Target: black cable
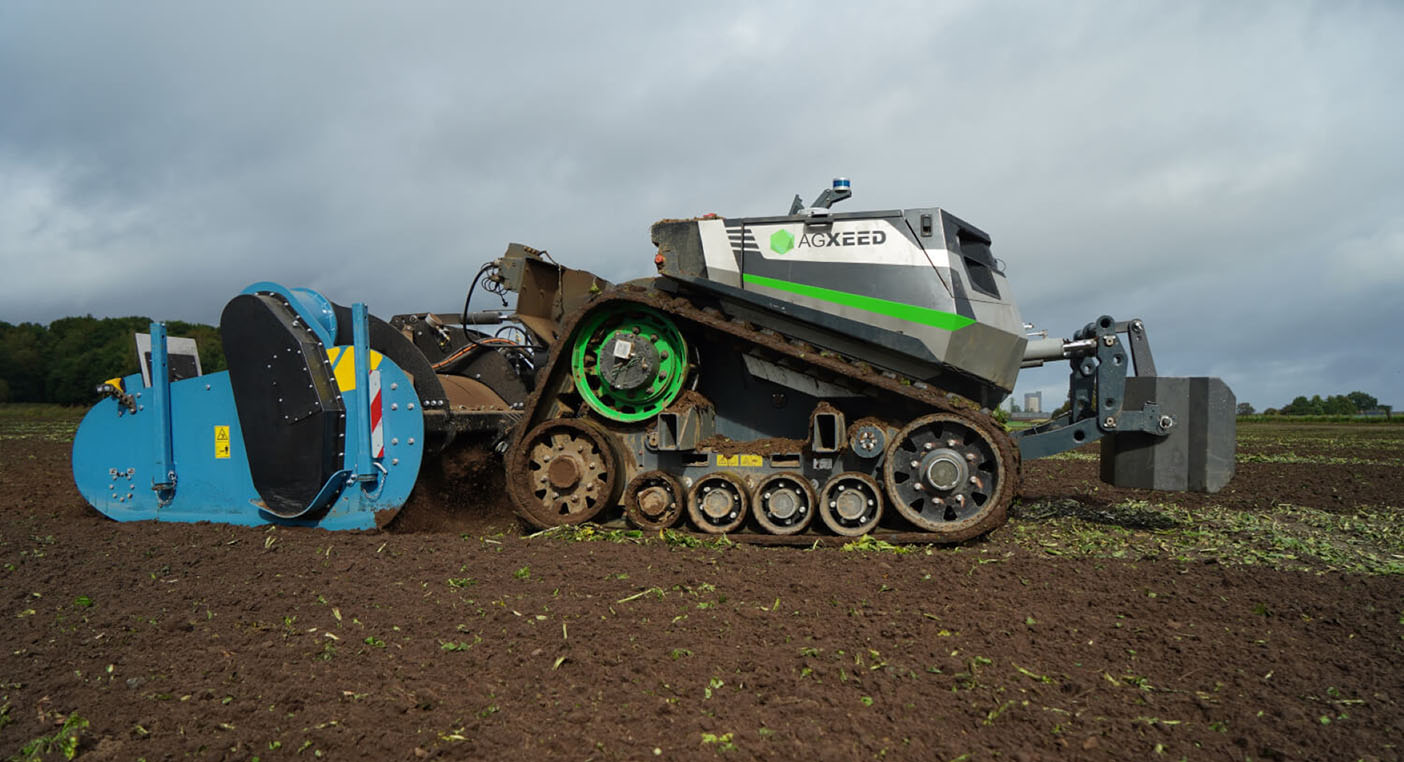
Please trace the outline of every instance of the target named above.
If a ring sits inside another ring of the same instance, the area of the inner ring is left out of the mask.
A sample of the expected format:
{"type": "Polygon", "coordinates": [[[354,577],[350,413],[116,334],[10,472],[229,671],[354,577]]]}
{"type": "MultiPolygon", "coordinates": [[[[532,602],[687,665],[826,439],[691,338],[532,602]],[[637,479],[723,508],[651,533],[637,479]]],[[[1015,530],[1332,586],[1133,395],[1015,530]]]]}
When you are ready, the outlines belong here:
{"type": "Polygon", "coordinates": [[[469,307],[472,295],[477,286],[480,279],[494,265],[490,262],[483,265],[475,276],[471,283],[466,295],[460,323],[464,330],[466,336],[468,329],[468,319],[469,307]]]}

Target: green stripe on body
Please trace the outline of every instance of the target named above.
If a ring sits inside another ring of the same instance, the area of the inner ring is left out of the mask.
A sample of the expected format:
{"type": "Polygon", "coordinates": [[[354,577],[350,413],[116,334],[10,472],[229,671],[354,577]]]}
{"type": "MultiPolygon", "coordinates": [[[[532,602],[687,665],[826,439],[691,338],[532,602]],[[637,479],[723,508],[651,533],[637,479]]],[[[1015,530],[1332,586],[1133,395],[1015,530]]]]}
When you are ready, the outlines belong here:
{"type": "Polygon", "coordinates": [[[976,322],[971,318],[918,306],[762,276],[747,273],[742,275],[744,283],[775,289],[805,297],[950,331],[958,330],[976,322]]]}

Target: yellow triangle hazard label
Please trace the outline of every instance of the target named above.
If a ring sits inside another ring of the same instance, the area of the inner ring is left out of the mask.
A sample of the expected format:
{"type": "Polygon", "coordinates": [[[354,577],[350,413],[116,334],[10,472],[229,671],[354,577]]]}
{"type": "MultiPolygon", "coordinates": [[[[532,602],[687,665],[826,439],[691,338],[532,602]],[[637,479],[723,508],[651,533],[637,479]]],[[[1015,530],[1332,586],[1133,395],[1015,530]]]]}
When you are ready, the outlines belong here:
{"type": "Polygon", "coordinates": [[[216,459],[226,459],[231,458],[230,427],[226,425],[222,426],[214,426],[215,432],[215,455],[216,459]]]}

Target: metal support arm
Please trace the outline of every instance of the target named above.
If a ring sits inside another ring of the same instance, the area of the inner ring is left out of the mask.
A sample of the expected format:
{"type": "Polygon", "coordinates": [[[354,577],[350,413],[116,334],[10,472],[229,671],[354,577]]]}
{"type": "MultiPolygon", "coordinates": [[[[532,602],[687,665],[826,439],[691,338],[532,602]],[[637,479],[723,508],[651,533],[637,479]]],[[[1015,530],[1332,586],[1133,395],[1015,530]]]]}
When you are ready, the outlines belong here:
{"type": "Polygon", "coordinates": [[[1068,413],[1041,425],[1014,434],[1025,459],[1047,457],[1101,439],[1106,433],[1130,431],[1166,436],[1176,423],[1171,416],[1162,414],[1157,403],[1147,403],[1139,410],[1124,410],[1124,397],[1128,362],[1137,376],[1154,376],[1155,368],[1143,323],[1139,319],[1122,322],[1103,316],[1077,332],[1072,340],[1053,340],[1061,343],[1056,349],[1051,342],[1041,342],[1033,354],[1026,353],[1026,363],[1041,364],[1044,359],[1053,359],[1056,351],[1068,359],[1071,369],[1068,413]],[[1129,337],[1125,343],[1119,336],[1124,333],[1129,337]]]}

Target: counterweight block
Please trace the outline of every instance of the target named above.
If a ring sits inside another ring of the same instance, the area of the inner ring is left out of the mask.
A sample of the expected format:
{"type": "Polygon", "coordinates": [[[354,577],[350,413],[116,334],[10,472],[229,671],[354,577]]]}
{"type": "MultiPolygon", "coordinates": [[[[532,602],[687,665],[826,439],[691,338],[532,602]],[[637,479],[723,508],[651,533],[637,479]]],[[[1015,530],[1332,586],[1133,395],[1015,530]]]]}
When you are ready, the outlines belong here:
{"type": "Polygon", "coordinates": [[[1235,471],[1236,397],[1222,379],[1210,377],[1150,377],[1126,378],[1124,409],[1138,409],[1148,402],[1158,403],[1162,415],[1169,415],[1175,421],[1167,436],[1136,432],[1109,433],[1102,439],[1100,479],[1117,487],[1180,491],[1217,492],[1231,480],[1235,471]]]}

